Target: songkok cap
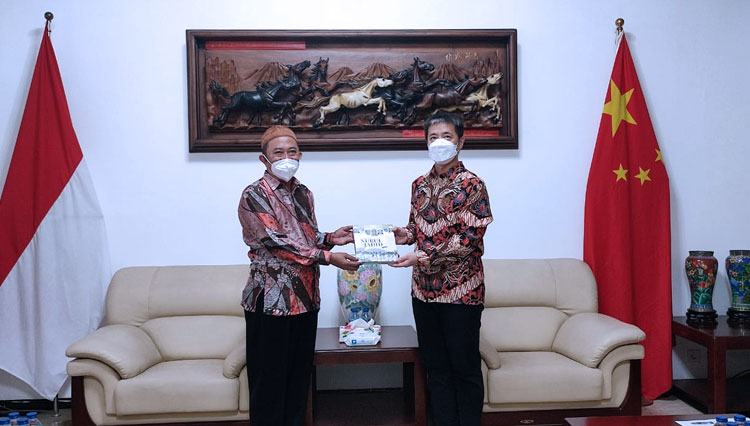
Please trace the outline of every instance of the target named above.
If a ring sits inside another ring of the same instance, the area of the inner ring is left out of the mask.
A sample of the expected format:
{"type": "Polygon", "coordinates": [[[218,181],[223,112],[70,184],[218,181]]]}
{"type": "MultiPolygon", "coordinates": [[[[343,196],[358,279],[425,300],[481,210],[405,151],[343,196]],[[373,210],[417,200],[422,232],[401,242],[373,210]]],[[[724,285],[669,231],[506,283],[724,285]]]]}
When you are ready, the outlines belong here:
{"type": "Polygon", "coordinates": [[[270,141],[279,137],[288,136],[297,141],[296,135],[292,130],[285,126],[273,125],[266,130],[261,137],[260,144],[261,142],[261,149],[265,149],[266,146],[270,141]]]}

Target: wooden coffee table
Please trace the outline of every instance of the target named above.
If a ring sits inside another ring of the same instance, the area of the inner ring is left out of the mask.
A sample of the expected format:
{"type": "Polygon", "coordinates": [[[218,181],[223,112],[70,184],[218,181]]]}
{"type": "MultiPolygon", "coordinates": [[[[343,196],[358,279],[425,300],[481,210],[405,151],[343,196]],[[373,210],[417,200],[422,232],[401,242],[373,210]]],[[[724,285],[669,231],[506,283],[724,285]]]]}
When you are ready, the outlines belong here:
{"type": "Polygon", "coordinates": [[[307,426],[338,425],[379,425],[426,426],[427,419],[424,372],[419,357],[416,331],[410,326],[382,326],[382,339],[376,346],[349,347],[338,341],[338,328],[319,328],[317,332],[314,365],[403,363],[404,385],[403,390],[362,393],[341,391],[325,392],[317,392],[312,381],[308,399],[308,409],[306,421],[307,426]]]}
{"type": "Polygon", "coordinates": [[[677,426],[676,420],[698,420],[702,419],[711,420],[715,419],[716,414],[697,414],[699,415],[649,416],[624,416],[602,417],[582,417],[566,418],[564,422],[564,426],[677,426]]]}

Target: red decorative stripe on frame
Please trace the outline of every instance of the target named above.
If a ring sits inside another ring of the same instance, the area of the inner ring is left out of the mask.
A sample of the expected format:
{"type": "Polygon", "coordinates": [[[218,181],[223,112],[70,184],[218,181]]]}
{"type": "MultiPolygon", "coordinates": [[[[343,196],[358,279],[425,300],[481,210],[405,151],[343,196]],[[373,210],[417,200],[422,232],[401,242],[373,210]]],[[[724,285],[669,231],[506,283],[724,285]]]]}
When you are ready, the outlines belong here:
{"type": "Polygon", "coordinates": [[[306,41],[208,41],[205,46],[206,50],[306,50],[306,41]]]}
{"type": "Polygon", "coordinates": [[[407,138],[420,138],[420,139],[424,138],[424,133],[423,129],[405,129],[407,130],[402,130],[402,137],[407,138]]]}
{"type": "MultiPolygon", "coordinates": [[[[464,137],[495,137],[499,136],[499,130],[487,129],[470,129],[464,131],[464,137]]],[[[407,129],[402,131],[402,137],[407,138],[424,138],[424,131],[421,129],[407,129]]]]}
{"type": "Polygon", "coordinates": [[[484,137],[499,136],[499,130],[483,129],[470,129],[464,131],[464,137],[484,137]]]}

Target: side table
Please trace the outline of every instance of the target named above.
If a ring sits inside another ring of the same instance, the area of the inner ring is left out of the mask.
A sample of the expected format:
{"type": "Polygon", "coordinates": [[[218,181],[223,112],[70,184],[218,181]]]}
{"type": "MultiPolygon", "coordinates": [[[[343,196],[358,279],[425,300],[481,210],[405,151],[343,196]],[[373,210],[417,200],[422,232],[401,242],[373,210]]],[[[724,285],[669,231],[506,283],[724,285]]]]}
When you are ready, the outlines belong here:
{"type": "Polygon", "coordinates": [[[382,340],[375,346],[350,347],[338,342],[338,328],[318,328],[317,333],[314,361],[314,366],[323,365],[403,363],[404,379],[404,389],[396,394],[360,393],[335,392],[323,394],[316,392],[313,379],[309,394],[306,421],[307,426],[340,425],[376,425],[427,426],[427,411],[424,373],[419,357],[416,331],[410,326],[382,326],[382,340]]]}
{"type": "Polygon", "coordinates": [[[677,393],[705,407],[707,412],[726,412],[728,408],[734,411],[750,410],[750,395],[747,391],[750,380],[746,379],[726,379],[726,350],[750,349],[750,328],[735,328],[728,325],[726,316],[718,316],[718,326],[712,327],[688,325],[686,317],[673,317],[672,328],[673,336],[679,336],[707,348],[707,379],[673,380],[673,386],[677,393]]]}

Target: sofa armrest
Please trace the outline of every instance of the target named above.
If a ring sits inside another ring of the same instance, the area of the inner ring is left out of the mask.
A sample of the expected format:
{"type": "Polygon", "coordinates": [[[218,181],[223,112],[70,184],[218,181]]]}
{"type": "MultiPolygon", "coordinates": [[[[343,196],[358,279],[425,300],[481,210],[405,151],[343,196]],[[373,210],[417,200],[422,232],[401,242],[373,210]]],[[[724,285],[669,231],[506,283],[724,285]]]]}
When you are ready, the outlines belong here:
{"type": "Polygon", "coordinates": [[[231,351],[229,355],[224,359],[222,372],[225,377],[231,379],[239,377],[240,374],[243,368],[246,364],[246,345],[243,338],[243,341],[231,351]]]}
{"type": "Polygon", "coordinates": [[[607,315],[596,313],[579,313],[568,318],[560,327],[553,342],[552,350],[557,352],[592,368],[596,368],[604,357],[611,351],[619,346],[636,343],[645,339],[645,333],[636,326],[625,323],[607,315]]]}
{"type": "Polygon", "coordinates": [[[500,367],[500,358],[498,353],[495,349],[480,332],[479,347],[480,354],[482,359],[486,364],[489,369],[496,369],[500,367]]]}
{"type": "MultiPolygon", "coordinates": [[[[104,413],[111,415],[116,415],[114,394],[117,384],[121,379],[118,373],[112,368],[97,360],[79,358],[71,361],[67,364],[66,368],[68,376],[72,377],[79,376],[84,378],[85,386],[84,395],[91,395],[93,399],[97,396],[102,398],[104,403],[104,413]]],[[[87,397],[86,401],[90,401],[87,397]]]]}
{"type": "Polygon", "coordinates": [[[622,364],[627,363],[629,368],[630,362],[643,359],[645,351],[642,345],[638,344],[627,345],[621,346],[613,350],[603,358],[598,367],[602,374],[603,382],[602,399],[610,399],[615,392],[616,380],[614,376],[616,368],[622,364]]]}
{"type": "Polygon", "coordinates": [[[131,378],[139,374],[159,362],[163,360],[161,355],[152,340],[146,332],[139,328],[131,325],[118,324],[103,327],[69,346],[66,351],[66,356],[74,358],[86,358],[100,361],[112,368],[124,379],[131,378]]]}

